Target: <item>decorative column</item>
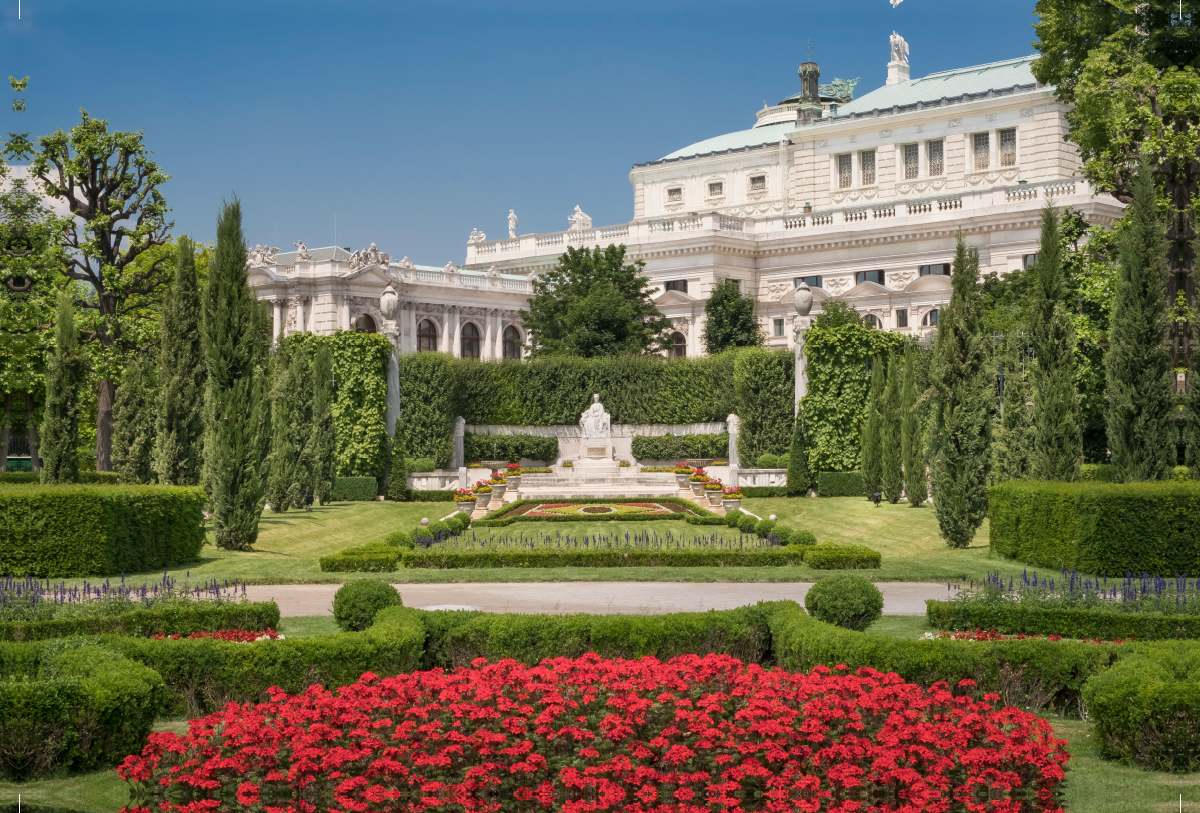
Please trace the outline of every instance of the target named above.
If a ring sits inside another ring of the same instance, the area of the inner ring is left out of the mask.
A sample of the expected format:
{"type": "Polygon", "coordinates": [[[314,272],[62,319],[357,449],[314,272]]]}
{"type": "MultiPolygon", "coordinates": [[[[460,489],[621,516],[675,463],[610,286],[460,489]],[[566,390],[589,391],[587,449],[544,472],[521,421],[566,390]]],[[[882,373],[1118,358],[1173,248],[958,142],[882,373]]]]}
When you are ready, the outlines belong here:
{"type": "Polygon", "coordinates": [[[450,353],[450,308],[444,305],[441,310],[441,331],[439,337],[439,351],[445,353],[450,353]]]}
{"type": "Polygon", "coordinates": [[[738,487],[738,482],[740,470],[740,463],[738,453],[738,438],[740,427],[740,418],[735,414],[730,414],[727,418],[727,428],[729,436],[728,458],[729,468],[729,486],[738,487]]]}
{"type": "Polygon", "coordinates": [[[451,346],[449,350],[450,354],[456,358],[461,356],[461,317],[459,307],[453,305],[451,318],[452,320],[452,330],[449,332],[451,336],[451,346]]]}
{"type": "Polygon", "coordinates": [[[795,390],[794,415],[798,415],[800,401],[807,393],[807,372],[805,354],[805,336],[811,324],[809,316],[812,307],[813,297],[810,289],[806,283],[801,282],[794,294],[794,305],[798,314],[794,328],[795,350],[795,390]]]}
{"type": "Polygon", "coordinates": [[[275,299],[272,304],[273,322],[272,345],[276,345],[279,341],[282,328],[281,309],[281,300],[275,299]]]}
{"type": "Polygon", "coordinates": [[[495,330],[494,326],[495,316],[495,311],[492,309],[485,309],[484,316],[485,326],[483,344],[481,350],[481,360],[489,360],[495,358],[494,349],[494,340],[495,330]]]}
{"type": "Polygon", "coordinates": [[[342,330],[349,330],[351,326],[350,323],[350,297],[347,293],[340,297],[338,305],[338,327],[342,330]]]}
{"type": "MultiPolygon", "coordinates": [[[[453,438],[454,446],[452,467],[461,470],[463,476],[465,479],[465,453],[464,448],[465,426],[465,419],[459,415],[454,422],[454,429],[453,438]]],[[[462,487],[466,488],[466,484],[464,480],[462,487]]]]}

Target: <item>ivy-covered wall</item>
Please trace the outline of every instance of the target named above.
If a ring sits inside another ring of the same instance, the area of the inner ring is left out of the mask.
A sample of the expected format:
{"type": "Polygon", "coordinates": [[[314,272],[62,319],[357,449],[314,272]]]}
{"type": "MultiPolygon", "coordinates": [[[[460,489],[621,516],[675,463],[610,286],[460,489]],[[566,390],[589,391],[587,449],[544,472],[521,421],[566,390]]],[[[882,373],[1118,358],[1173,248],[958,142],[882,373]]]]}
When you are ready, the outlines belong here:
{"type": "Polygon", "coordinates": [[[904,341],[902,334],[876,330],[857,324],[844,324],[830,328],[813,325],[806,337],[805,350],[807,358],[808,390],[803,401],[810,447],[810,465],[818,471],[847,472],[859,470],[862,426],[867,410],[870,380],[868,361],[877,355],[893,355],[904,341]]]}
{"type": "Polygon", "coordinates": [[[386,422],[387,402],[387,366],[392,346],[384,335],[338,331],[333,334],[322,336],[306,333],[296,333],[284,339],[285,343],[303,342],[312,352],[320,342],[329,345],[333,357],[336,385],[333,411],[335,430],[338,475],[342,477],[366,476],[378,478],[383,475],[387,463],[388,437],[386,422]]]}

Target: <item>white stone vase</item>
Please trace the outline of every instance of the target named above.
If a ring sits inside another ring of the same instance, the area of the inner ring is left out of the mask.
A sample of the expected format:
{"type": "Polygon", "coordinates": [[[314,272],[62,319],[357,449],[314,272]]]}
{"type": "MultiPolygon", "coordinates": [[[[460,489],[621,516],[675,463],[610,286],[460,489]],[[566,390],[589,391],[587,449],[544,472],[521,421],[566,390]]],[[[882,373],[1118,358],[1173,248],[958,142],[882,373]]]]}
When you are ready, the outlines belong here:
{"type": "Polygon", "coordinates": [[[702,496],[705,490],[704,487],[705,483],[690,481],[689,484],[691,488],[694,495],[698,497],[702,496]]]}
{"type": "Polygon", "coordinates": [[[722,492],[717,490],[706,490],[706,495],[711,506],[720,506],[722,503],[722,492]]]}
{"type": "Polygon", "coordinates": [[[474,512],[477,502],[475,501],[460,501],[456,503],[456,507],[459,513],[463,513],[469,515],[474,512]]]}
{"type": "Polygon", "coordinates": [[[733,499],[722,499],[722,505],[726,511],[740,510],[741,502],[741,498],[737,498],[733,499]]]}
{"type": "Polygon", "coordinates": [[[678,489],[687,489],[689,485],[689,474],[675,474],[678,489]]]}

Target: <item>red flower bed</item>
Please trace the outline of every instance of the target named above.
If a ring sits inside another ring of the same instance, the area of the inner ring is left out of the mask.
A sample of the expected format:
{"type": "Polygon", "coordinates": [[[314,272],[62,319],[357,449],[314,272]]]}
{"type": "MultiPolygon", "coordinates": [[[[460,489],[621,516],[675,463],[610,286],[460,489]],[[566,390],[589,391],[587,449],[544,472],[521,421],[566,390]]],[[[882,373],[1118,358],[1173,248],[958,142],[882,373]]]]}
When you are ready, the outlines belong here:
{"type": "Polygon", "coordinates": [[[669,662],[605,660],[590,654],[580,659],[556,659],[532,668],[510,661],[458,670],[421,672],[382,679],[370,673],[333,694],[317,686],[296,697],[277,692],[269,703],[235,706],[191,723],[189,734],[154,733],[141,754],[128,757],[117,772],[151,798],[138,811],[230,811],[367,813],[371,811],[542,811],[645,813],[732,811],[975,811],[991,813],[1058,811],[1066,744],[1037,716],[1014,708],[996,709],[997,696],[954,696],[945,682],[926,690],[872,669],[819,668],[807,675],[768,670],[719,655],[680,657],[669,662]]]}
{"type": "MultiPolygon", "coordinates": [[[[195,632],[186,636],[187,639],[213,638],[221,641],[242,642],[248,643],[260,640],[278,640],[284,638],[273,630],[269,629],[264,631],[230,630],[222,630],[214,632],[195,632]]],[[[169,635],[158,633],[153,636],[154,640],[163,639],[179,640],[184,637],[180,634],[169,635]]]]}
{"type": "MultiPolygon", "coordinates": [[[[939,632],[936,638],[972,641],[1028,640],[1041,640],[1042,636],[1033,634],[1029,635],[1023,633],[1012,635],[1003,635],[994,629],[986,631],[978,628],[974,630],[947,632],[939,632]]],[[[1093,639],[1079,639],[1083,642],[1088,643],[1104,644],[1108,643],[1099,638],[1093,639]]],[[[1132,637],[1125,639],[1116,639],[1110,643],[1119,644],[1133,641],[1132,637]]],[[[1057,635],[1050,635],[1046,638],[1051,641],[1061,641],[1064,637],[1057,635]]]]}

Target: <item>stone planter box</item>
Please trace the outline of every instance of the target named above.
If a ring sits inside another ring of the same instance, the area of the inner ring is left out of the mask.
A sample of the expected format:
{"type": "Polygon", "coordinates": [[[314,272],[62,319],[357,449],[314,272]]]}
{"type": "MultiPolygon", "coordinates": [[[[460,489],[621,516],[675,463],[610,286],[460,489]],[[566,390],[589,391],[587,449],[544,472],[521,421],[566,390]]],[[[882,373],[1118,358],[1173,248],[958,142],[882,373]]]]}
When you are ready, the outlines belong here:
{"type": "Polygon", "coordinates": [[[514,492],[519,490],[521,475],[508,475],[508,482],[507,486],[514,492]]]}
{"type": "Polygon", "coordinates": [[[687,489],[689,486],[689,477],[692,475],[686,474],[676,474],[675,476],[678,488],[681,489],[687,489]]]}
{"type": "Polygon", "coordinates": [[[503,484],[491,484],[492,490],[492,498],[498,501],[501,501],[507,489],[507,483],[503,484]]]}
{"type": "Polygon", "coordinates": [[[473,500],[471,501],[459,501],[455,503],[458,512],[469,515],[476,509],[477,502],[473,500]]]}
{"type": "Polygon", "coordinates": [[[704,483],[698,482],[688,482],[694,495],[698,497],[703,496],[704,492],[704,483]]]}
{"type": "Polygon", "coordinates": [[[742,500],[739,497],[734,499],[722,499],[722,506],[728,511],[740,510],[742,500]]]}
{"type": "Polygon", "coordinates": [[[722,503],[722,491],[718,490],[706,490],[706,495],[711,506],[720,506],[722,503]]]}

